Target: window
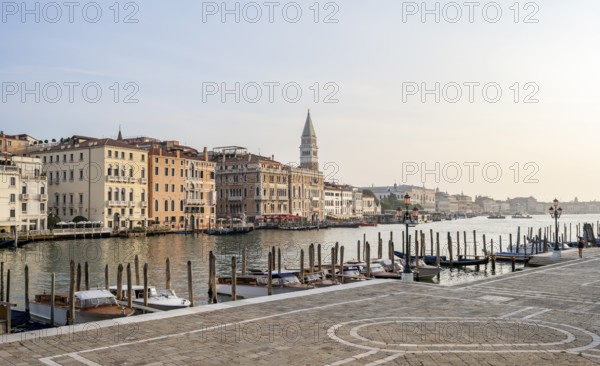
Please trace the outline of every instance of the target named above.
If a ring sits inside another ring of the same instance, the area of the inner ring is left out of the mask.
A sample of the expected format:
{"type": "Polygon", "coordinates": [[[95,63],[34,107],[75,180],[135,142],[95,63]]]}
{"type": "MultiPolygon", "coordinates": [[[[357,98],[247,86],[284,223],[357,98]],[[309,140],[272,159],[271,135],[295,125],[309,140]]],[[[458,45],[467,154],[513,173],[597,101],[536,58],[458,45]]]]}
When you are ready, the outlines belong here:
{"type": "Polygon", "coordinates": [[[79,155],[79,160],[82,161],[84,160],[84,155],[85,154],[81,153],[79,155]]]}
{"type": "Polygon", "coordinates": [[[74,154],[72,152],[70,155],[70,162],[73,162],[74,158],[74,154]]]}
{"type": "Polygon", "coordinates": [[[175,211],[175,201],[173,200],[171,200],[171,211],[175,211]]]}
{"type": "Polygon", "coordinates": [[[84,197],[83,194],[80,193],[79,196],[79,204],[83,204],[84,197]]]}
{"type": "Polygon", "coordinates": [[[134,192],[132,188],[129,193],[129,201],[133,201],[134,199],[134,192]]]}
{"type": "Polygon", "coordinates": [[[171,186],[171,192],[175,192],[175,186],[173,183],[171,186]]]}
{"type": "Polygon", "coordinates": [[[63,196],[63,202],[62,202],[64,206],[66,203],[66,194],[63,194],[62,198],[63,196]]]}
{"type": "Polygon", "coordinates": [[[145,156],[143,153],[141,156],[141,160],[144,161],[145,161],[145,156]]]}
{"type": "Polygon", "coordinates": [[[43,163],[46,164],[47,160],[45,155],[43,158],[43,163]]]}
{"type": "Polygon", "coordinates": [[[15,209],[11,209],[10,212],[10,218],[15,218],[16,216],[16,211],[15,209]]]}
{"type": "Polygon", "coordinates": [[[111,158],[112,156],[112,150],[108,150],[108,157],[111,158]]]}
{"type": "Polygon", "coordinates": [[[155,192],[158,192],[159,190],[159,184],[157,183],[155,183],[155,192]]]}
{"type": "Polygon", "coordinates": [[[63,181],[66,181],[67,179],[67,172],[65,171],[63,171],[63,181]]]}
{"type": "Polygon", "coordinates": [[[142,168],[141,171],[141,178],[144,179],[145,177],[145,168],[142,168]]]}
{"type": "Polygon", "coordinates": [[[43,194],[41,195],[45,194],[45,186],[41,186],[40,189],[40,194],[43,194]]]}
{"type": "Polygon", "coordinates": [[[79,172],[79,180],[83,180],[84,178],[84,174],[82,169],[80,169],[79,172]]]}
{"type": "Polygon", "coordinates": [[[14,194],[10,194],[10,202],[12,203],[16,202],[16,195],[14,194]]]}
{"type": "Polygon", "coordinates": [[[155,167],[155,175],[158,176],[159,174],[159,168],[157,167],[155,167]]]}
{"type": "Polygon", "coordinates": [[[129,171],[129,177],[133,177],[134,176],[134,172],[133,168],[130,168],[129,171]]]}
{"type": "Polygon", "coordinates": [[[165,176],[168,176],[169,174],[169,170],[166,166],[164,169],[165,173],[165,176]]]}
{"type": "Polygon", "coordinates": [[[175,176],[175,170],[173,167],[171,170],[171,176],[175,176]]]}
{"type": "Polygon", "coordinates": [[[44,213],[46,209],[45,204],[46,203],[40,203],[40,212],[43,213],[44,213]]]}
{"type": "Polygon", "coordinates": [[[167,184],[165,184],[165,192],[169,192],[169,185],[167,184]]]}
{"type": "Polygon", "coordinates": [[[141,197],[141,201],[144,202],[146,201],[145,190],[142,190],[141,197]]]}
{"type": "Polygon", "coordinates": [[[109,188],[108,191],[108,201],[112,201],[112,188],[109,188]]]}
{"type": "Polygon", "coordinates": [[[125,201],[125,188],[122,188],[121,191],[121,201],[125,201]]]}
{"type": "Polygon", "coordinates": [[[125,159],[125,152],[121,152],[121,159],[125,159]]]}
{"type": "Polygon", "coordinates": [[[164,202],[164,208],[165,212],[167,212],[169,208],[169,203],[166,199],[164,202]]]}
{"type": "Polygon", "coordinates": [[[22,194],[27,194],[27,187],[28,186],[24,185],[22,187],[22,194]]]}
{"type": "Polygon", "coordinates": [[[53,156],[50,156],[50,163],[54,162],[53,161],[53,156]]]}
{"type": "Polygon", "coordinates": [[[74,171],[72,170],[70,170],[69,175],[69,180],[72,181],[74,180],[74,171]]]}
{"type": "Polygon", "coordinates": [[[10,186],[14,187],[15,185],[16,187],[16,179],[15,177],[11,177],[10,180],[10,186]]]}
{"type": "Polygon", "coordinates": [[[133,153],[129,153],[129,160],[133,160],[133,153]]]}
{"type": "Polygon", "coordinates": [[[70,197],[69,202],[71,204],[73,204],[73,194],[69,194],[71,195],[68,197],[70,197]]]}
{"type": "Polygon", "coordinates": [[[157,212],[159,211],[159,205],[158,200],[155,200],[154,205],[154,211],[157,212]]]}

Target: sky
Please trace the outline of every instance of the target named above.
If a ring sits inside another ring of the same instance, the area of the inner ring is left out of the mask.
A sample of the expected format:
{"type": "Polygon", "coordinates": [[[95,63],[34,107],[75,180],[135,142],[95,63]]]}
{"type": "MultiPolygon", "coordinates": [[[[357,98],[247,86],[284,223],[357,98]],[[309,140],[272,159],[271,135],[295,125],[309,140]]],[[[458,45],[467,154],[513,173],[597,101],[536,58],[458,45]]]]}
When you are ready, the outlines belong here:
{"type": "Polygon", "coordinates": [[[299,161],[300,137],[309,108],[318,138],[320,164],[327,179],[359,186],[386,185],[406,183],[471,195],[487,195],[497,199],[532,195],[541,200],[599,200],[596,182],[600,175],[596,166],[599,132],[598,48],[600,3],[594,1],[478,2],[470,7],[461,2],[405,2],[398,1],[276,2],[145,1],[141,2],[76,2],[71,9],[60,2],[2,2],[0,29],[2,34],[0,128],[9,134],[26,133],[43,140],[77,135],[116,137],[120,125],[125,136],[147,136],[174,140],[198,148],[237,145],[286,163],[299,161]]]}

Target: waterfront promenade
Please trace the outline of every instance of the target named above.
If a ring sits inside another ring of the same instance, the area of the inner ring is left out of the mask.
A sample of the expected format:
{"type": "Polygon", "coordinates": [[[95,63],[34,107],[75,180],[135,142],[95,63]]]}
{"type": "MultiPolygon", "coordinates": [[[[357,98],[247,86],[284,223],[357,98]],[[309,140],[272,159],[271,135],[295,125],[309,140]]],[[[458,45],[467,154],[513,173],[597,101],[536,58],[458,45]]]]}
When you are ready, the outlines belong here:
{"type": "MultiPolygon", "coordinates": [[[[0,345],[0,365],[11,365],[318,365],[577,365],[600,364],[600,248],[585,249],[584,258],[484,279],[451,287],[419,283],[410,284],[379,280],[293,294],[233,302],[133,317],[126,319],[45,331],[50,334],[60,332],[61,336],[43,337],[32,334],[4,336],[0,345]]],[[[562,256],[577,256],[577,250],[570,250],[562,256]]]]}

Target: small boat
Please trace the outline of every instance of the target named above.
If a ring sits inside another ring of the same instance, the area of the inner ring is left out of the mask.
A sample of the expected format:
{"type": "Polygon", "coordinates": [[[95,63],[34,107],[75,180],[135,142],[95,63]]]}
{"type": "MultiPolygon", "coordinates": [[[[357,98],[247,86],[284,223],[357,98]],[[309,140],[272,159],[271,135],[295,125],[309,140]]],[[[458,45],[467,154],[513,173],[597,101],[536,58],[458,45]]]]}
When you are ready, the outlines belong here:
{"type": "MultiPolygon", "coordinates": [[[[480,258],[469,258],[461,257],[457,259],[453,259],[451,262],[446,256],[440,256],[440,266],[449,266],[458,267],[478,265],[486,265],[489,261],[489,257],[487,256],[480,258]]],[[[436,258],[435,256],[426,256],[424,261],[426,265],[429,260],[429,264],[435,264],[436,258]]],[[[400,258],[404,258],[404,253],[395,250],[394,254],[400,258]]],[[[414,256],[410,258],[414,260],[414,256]]]]}
{"type": "MultiPolygon", "coordinates": [[[[0,249],[5,248],[14,248],[15,246],[15,240],[10,239],[12,240],[5,240],[0,242],[0,249]]],[[[21,247],[33,241],[30,239],[18,239],[17,242],[17,247],[21,247]]]]}
{"type": "MultiPolygon", "coordinates": [[[[178,297],[173,290],[167,290],[159,293],[154,286],[148,286],[148,307],[165,311],[189,307],[191,304],[190,300],[178,297]]],[[[140,285],[133,285],[132,288],[133,295],[132,302],[140,305],[144,305],[144,286],[140,285]]],[[[127,299],[128,289],[127,285],[123,285],[122,290],[122,299],[127,299]]],[[[112,286],[108,289],[113,295],[117,296],[117,286],[112,286]]]]}
{"type": "Polygon", "coordinates": [[[517,213],[513,215],[512,214],[512,219],[532,219],[532,216],[528,215],[529,214],[525,215],[521,213],[517,213]]]}
{"type": "Polygon", "coordinates": [[[327,279],[326,273],[322,272],[315,272],[311,273],[309,272],[304,275],[304,280],[305,284],[310,284],[316,288],[333,286],[338,284],[338,282],[331,279],[327,279]]]}
{"type": "Polygon", "coordinates": [[[254,228],[249,226],[246,227],[229,229],[231,228],[209,229],[205,230],[204,233],[208,235],[229,235],[246,234],[252,232],[254,228]]]}
{"type": "MultiPolygon", "coordinates": [[[[75,292],[75,323],[78,324],[90,322],[130,316],[135,313],[135,309],[119,306],[115,296],[107,290],[92,290],[75,292]]],[[[35,300],[30,302],[30,313],[33,318],[46,322],[50,322],[51,304],[51,294],[44,293],[35,295],[35,300]]],[[[55,316],[54,320],[55,324],[62,325],[67,324],[69,307],[69,297],[68,293],[58,293],[54,295],[55,309],[55,316]]]]}
{"type": "Polygon", "coordinates": [[[495,260],[498,261],[512,261],[513,256],[517,262],[522,262],[531,258],[531,254],[512,252],[498,252],[494,254],[495,256],[495,260]]]}
{"type": "MultiPolygon", "coordinates": [[[[241,275],[236,277],[236,297],[245,298],[254,298],[268,295],[268,274],[264,272],[255,271],[247,275],[241,275]]],[[[302,284],[297,276],[296,272],[282,272],[272,271],[272,294],[278,294],[304,290],[314,287],[309,284],[302,284]]],[[[232,281],[231,277],[219,277],[217,287],[217,294],[232,296],[232,281]]]]}
{"type": "Polygon", "coordinates": [[[505,219],[506,217],[500,214],[492,214],[494,215],[490,215],[489,214],[488,219],[505,219]]]}
{"type": "Polygon", "coordinates": [[[359,225],[361,227],[377,227],[378,225],[378,223],[376,222],[360,222],[359,225]]]}

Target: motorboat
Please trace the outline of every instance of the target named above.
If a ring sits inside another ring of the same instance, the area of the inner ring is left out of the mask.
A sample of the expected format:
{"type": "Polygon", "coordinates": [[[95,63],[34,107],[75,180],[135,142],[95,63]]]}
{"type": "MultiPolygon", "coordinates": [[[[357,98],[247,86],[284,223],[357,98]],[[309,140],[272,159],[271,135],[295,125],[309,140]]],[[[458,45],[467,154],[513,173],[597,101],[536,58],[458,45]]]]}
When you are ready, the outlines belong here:
{"type": "MultiPolygon", "coordinates": [[[[130,316],[136,313],[134,309],[119,305],[116,298],[110,291],[102,289],[92,290],[75,292],[75,323],[78,324],[117,318],[130,316]]],[[[35,300],[29,302],[30,312],[32,318],[46,322],[50,322],[51,318],[51,307],[52,295],[47,293],[43,293],[35,295],[35,300]]],[[[54,295],[54,323],[58,325],[67,325],[69,308],[69,297],[68,293],[58,293],[54,295]]]]}
{"type": "MultiPolygon", "coordinates": [[[[253,271],[251,274],[236,276],[236,297],[247,298],[254,298],[268,295],[268,272],[253,271]]],[[[278,294],[292,292],[314,288],[312,284],[305,284],[301,283],[296,272],[286,271],[284,272],[272,271],[272,294],[278,294]]],[[[232,277],[219,277],[217,287],[217,294],[232,296],[232,277]]]]}
{"type": "MultiPolygon", "coordinates": [[[[189,307],[192,303],[188,300],[177,296],[174,290],[170,289],[158,292],[155,286],[148,286],[148,298],[147,307],[165,311],[189,307]]],[[[132,302],[140,305],[144,305],[144,286],[140,285],[133,285],[132,290],[133,294],[132,298],[132,302]]],[[[122,286],[122,299],[127,299],[128,289],[127,285],[122,286]]],[[[117,296],[117,286],[112,286],[108,289],[113,295],[117,296]]]]}
{"type": "Polygon", "coordinates": [[[512,214],[512,219],[532,219],[532,216],[528,215],[529,214],[525,215],[521,213],[517,213],[513,215],[512,214]]]}

